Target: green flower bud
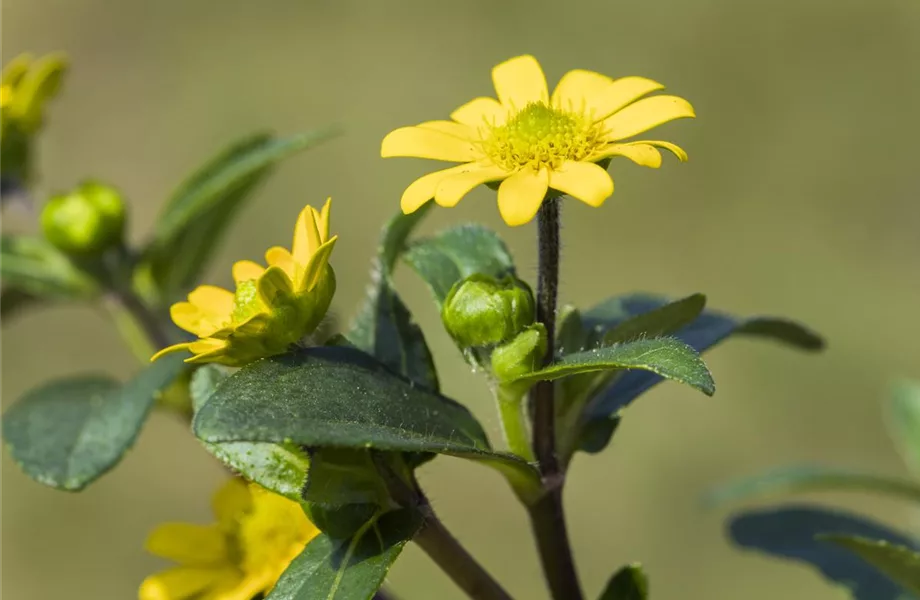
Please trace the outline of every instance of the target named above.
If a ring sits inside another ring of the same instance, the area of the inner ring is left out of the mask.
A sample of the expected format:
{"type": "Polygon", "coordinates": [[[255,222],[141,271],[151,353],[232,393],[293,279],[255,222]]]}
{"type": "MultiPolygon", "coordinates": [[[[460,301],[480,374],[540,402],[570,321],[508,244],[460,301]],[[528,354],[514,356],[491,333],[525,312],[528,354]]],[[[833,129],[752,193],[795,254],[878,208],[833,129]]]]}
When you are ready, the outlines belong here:
{"type": "Polygon", "coordinates": [[[94,255],[99,254],[116,244],[122,239],[125,220],[125,211],[123,199],[114,188],[95,182],[85,182],[72,192],[52,197],[41,213],[41,224],[45,236],[51,243],[64,252],[80,255],[94,255]]]}
{"type": "Polygon", "coordinates": [[[511,276],[507,276],[500,281],[488,276],[477,274],[456,283],[449,292],[442,308],[442,319],[449,333],[462,348],[485,347],[502,343],[512,338],[533,322],[535,309],[533,295],[527,284],[511,276]]]}
{"type": "Polygon", "coordinates": [[[500,382],[506,382],[539,369],[547,349],[547,334],[543,323],[536,323],[528,327],[509,342],[496,348],[493,352],[491,358],[492,372],[500,382]]]}

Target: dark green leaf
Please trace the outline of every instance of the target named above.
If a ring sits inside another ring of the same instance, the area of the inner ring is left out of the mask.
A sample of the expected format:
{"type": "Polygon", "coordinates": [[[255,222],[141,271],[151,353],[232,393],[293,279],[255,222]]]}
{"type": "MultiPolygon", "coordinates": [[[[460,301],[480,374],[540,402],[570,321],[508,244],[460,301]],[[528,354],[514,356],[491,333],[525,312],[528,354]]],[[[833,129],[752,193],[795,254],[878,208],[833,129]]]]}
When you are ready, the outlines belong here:
{"type": "Polygon", "coordinates": [[[598,600],[646,600],[648,596],[648,580],[640,564],[635,563],[619,569],[610,580],[598,600]]]}
{"type": "Polygon", "coordinates": [[[664,305],[658,308],[626,319],[618,323],[607,331],[603,336],[604,345],[608,345],[643,338],[652,338],[669,335],[692,323],[702,312],[705,306],[706,298],[703,294],[695,294],[664,305]]]}
{"type": "MultiPolygon", "coordinates": [[[[688,325],[671,333],[698,352],[703,352],[733,335],[750,335],[770,338],[804,350],[814,351],[823,348],[824,342],[818,335],[797,323],[783,319],[770,317],[760,317],[741,319],[716,311],[705,311],[688,325]]],[[[633,371],[618,376],[595,393],[587,403],[583,417],[585,423],[597,420],[608,420],[640,395],[664,379],[660,376],[651,372],[633,371]]],[[[606,300],[584,313],[582,319],[587,329],[608,332],[632,317],[662,308],[668,304],[668,300],[662,297],[641,293],[606,300]]],[[[593,447],[598,451],[602,449],[609,443],[609,439],[604,444],[594,443],[593,447]]]]}
{"type": "Polygon", "coordinates": [[[299,152],[314,146],[338,134],[338,128],[328,128],[302,134],[281,138],[264,133],[251,136],[235,143],[218,154],[190,176],[171,196],[157,222],[153,237],[142,261],[155,285],[169,296],[190,286],[204,268],[222,233],[252,192],[268,175],[275,164],[299,152]]]}
{"type": "Polygon", "coordinates": [[[5,319],[9,319],[23,311],[40,306],[45,302],[41,297],[16,288],[4,287],[0,293],[0,320],[5,319]]]}
{"type": "Polygon", "coordinates": [[[62,299],[83,299],[93,297],[98,291],[98,286],[94,280],[76,267],[67,257],[42,238],[37,237],[13,235],[3,235],[0,239],[0,279],[5,287],[11,287],[35,296],[62,299]]]}
{"type": "Polygon", "coordinates": [[[306,484],[303,489],[303,497],[307,502],[332,507],[359,504],[378,506],[385,504],[389,496],[384,483],[377,471],[369,451],[344,448],[320,448],[310,451],[310,466],[306,484]]]}
{"type": "Polygon", "coordinates": [[[639,369],[649,371],[663,377],[689,385],[711,396],[715,390],[711,375],[697,353],[691,348],[682,342],[673,338],[656,338],[635,341],[562,356],[549,366],[517,378],[515,382],[530,382],[542,380],[553,380],[570,375],[595,371],[612,370],[639,369]]]}
{"type": "Polygon", "coordinates": [[[338,538],[322,533],[310,542],[305,549],[290,565],[265,600],[370,600],[381,585],[387,573],[405,545],[422,526],[422,519],[418,512],[402,509],[373,517],[351,537],[338,538]]]}
{"type": "Polygon", "coordinates": [[[429,287],[440,307],[454,283],[477,273],[500,279],[505,276],[515,274],[513,259],[504,243],[495,232],[475,224],[468,224],[449,229],[430,238],[418,240],[410,244],[403,257],[412,269],[416,271],[429,287]]]}
{"type": "Polygon", "coordinates": [[[830,534],[854,535],[874,539],[881,539],[912,549],[916,549],[907,537],[859,515],[807,505],[790,505],[742,513],[732,519],[728,530],[735,544],[784,558],[806,563],[816,568],[828,579],[850,590],[855,600],[905,600],[906,591],[849,551],[827,541],[816,539],[819,535],[830,534]]]}
{"type": "Polygon", "coordinates": [[[892,580],[903,586],[907,590],[916,595],[920,595],[920,553],[907,547],[885,541],[856,536],[832,535],[824,535],[819,538],[843,547],[853,552],[885,574],[892,580]]]}
{"type": "Polygon", "coordinates": [[[158,394],[172,383],[185,367],[181,356],[171,355],[152,364],[123,386],[109,378],[100,376],[82,376],[54,381],[28,393],[7,411],[3,420],[3,435],[12,456],[26,474],[43,484],[70,491],[80,490],[113,467],[133,444],[158,394]]]}
{"type": "Polygon", "coordinates": [[[264,359],[243,367],[223,382],[195,416],[195,433],[205,442],[290,442],[313,448],[345,448],[442,453],[477,459],[515,472],[523,481],[534,478],[534,469],[516,457],[493,452],[482,428],[466,408],[451,400],[392,372],[364,353],[349,347],[320,347],[264,359]]]}
{"type": "Polygon", "coordinates": [[[771,493],[799,493],[819,491],[863,491],[889,495],[920,502],[920,484],[906,480],[866,473],[860,473],[841,469],[813,466],[800,466],[785,468],[735,482],[712,493],[706,500],[711,504],[719,504],[771,493]]]}
{"type": "Polygon", "coordinates": [[[904,380],[898,383],[895,388],[889,401],[888,422],[888,428],[906,462],[916,473],[920,473],[920,386],[917,382],[904,380]]]}
{"type": "Polygon", "coordinates": [[[384,227],[373,268],[372,285],[369,295],[347,337],[357,347],[374,356],[390,369],[437,392],[439,385],[432,357],[421,330],[413,320],[407,308],[393,288],[391,278],[393,268],[404,249],[408,237],[430,208],[430,202],[410,215],[397,214],[384,227]]]}
{"type": "MultiPolygon", "coordinates": [[[[310,462],[308,455],[300,447],[290,443],[236,442],[203,444],[209,452],[243,477],[294,501],[301,501],[310,462]]],[[[211,364],[199,367],[192,375],[189,388],[193,409],[195,413],[208,401],[216,388],[230,373],[226,367],[211,364]]]]}

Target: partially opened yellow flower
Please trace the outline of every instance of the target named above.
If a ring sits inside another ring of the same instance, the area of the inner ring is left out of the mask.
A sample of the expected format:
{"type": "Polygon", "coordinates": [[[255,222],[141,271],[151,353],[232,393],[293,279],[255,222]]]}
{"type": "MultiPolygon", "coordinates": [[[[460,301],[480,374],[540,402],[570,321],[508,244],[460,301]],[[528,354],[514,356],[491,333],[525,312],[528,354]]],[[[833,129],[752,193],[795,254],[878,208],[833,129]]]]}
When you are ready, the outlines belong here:
{"type": "Polygon", "coordinates": [[[212,504],[217,523],[210,525],[199,525],[188,523],[167,523],[159,526],[149,536],[146,545],[148,552],[176,562],[178,566],[147,577],[139,588],[139,600],[250,600],[271,590],[289,564],[319,532],[297,503],[252,484],[235,479],[229,481],[215,494],[212,504]]]}
{"type": "Polygon", "coordinates": [[[430,121],[392,131],[382,142],[382,157],[415,157],[464,163],[420,177],[405,190],[401,200],[402,212],[411,213],[432,198],[441,206],[453,207],[478,184],[502,181],[498,189],[498,207],[505,222],[513,226],[531,221],[546,196],[567,194],[597,208],[613,193],[613,182],[603,166],[610,157],[623,156],[640,165],[655,168],[662,164],[658,146],[673,152],[681,162],[688,157],[683,149],[669,142],[653,140],[623,141],[671,120],[695,116],[692,106],[685,99],[668,95],[642,97],[664,88],[660,83],[640,77],[612,78],[582,69],[566,72],[550,96],[542,69],[534,56],[518,56],[494,67],[492,77],[498,98],[478,97],[452,112],[451,120],[430,121]]]}
{"type": "Polygon", "coordinates": [[[213,362],[231,366],[240,366],[260,358],[285,352],[294,344],[315,330],[327,312],[335,290],[335,274],[328,261],[337,237],[329,237],[330,198],[320,212],[308,205],[299,215],[294,232],[292,250],[274,246],[265,253],[268,269],[252,261],[239,261],[233,267],[233,276],[236,283],[236,293],[210,285],[199,286],[188,295],[188,301],[174,304],[170,312],[173,321],[180,327],[200,337],[196,341],[174,345],[161,350],[151,360],[171,352],[187,350],[195,354],[185,362],[198,363],[213,362]]]}
{"type": "Polygon", "coordinates": [[[0,110],[3,136],[8,133],[7,128],[15,125],[22,133],[29,134],[34,133],[41,124],[45,103],[56,95],[67,66],[66,59],[60,55],[49,55],[35,61],[29,54],[23,54],[16,57],[3,67],[0,83],[0,110]]]}

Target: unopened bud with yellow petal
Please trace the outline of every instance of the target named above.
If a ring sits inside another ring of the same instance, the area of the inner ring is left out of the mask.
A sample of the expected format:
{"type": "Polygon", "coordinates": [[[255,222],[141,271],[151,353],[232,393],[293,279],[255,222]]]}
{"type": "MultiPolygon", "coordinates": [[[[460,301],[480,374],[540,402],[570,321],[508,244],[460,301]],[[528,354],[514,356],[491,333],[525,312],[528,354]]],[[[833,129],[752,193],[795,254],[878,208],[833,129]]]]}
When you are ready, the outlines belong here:
{"type": "Polygon", "coordinates": [[[490,347],[504,342],[512,338],[533,322],[535,310],[533,294],[527,284],[509,275],[500,280],[485,275],[477,274],[456,283],[447,295],[442,308],[442,319],[447,330],[461,348],[473,348],[490,347]]]}
{"type": "Polygon", "coordinates": [[[97,255],[121,242],[123,236],[125,221],[125,208],[123,199],[120,193],[112,187],[96,182],[89,181],[83,183],[70,193],[58,195],[50,199],[43,209],[41,216],[42,229],[46,238],[59,249],[67,253],[77,255],[97,255]]]}

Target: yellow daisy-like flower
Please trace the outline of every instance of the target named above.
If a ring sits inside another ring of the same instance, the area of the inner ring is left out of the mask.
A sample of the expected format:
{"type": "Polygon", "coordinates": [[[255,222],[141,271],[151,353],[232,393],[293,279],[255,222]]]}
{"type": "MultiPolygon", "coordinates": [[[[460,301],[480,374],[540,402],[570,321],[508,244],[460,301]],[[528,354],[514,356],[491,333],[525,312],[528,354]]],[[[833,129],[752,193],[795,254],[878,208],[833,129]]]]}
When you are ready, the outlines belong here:
{"type": "Polygon", "coordinates": [[[270,591],[289,564],[319,532],[297,503],[252,484],[235,479],[226,483],[213,497],[212,508],[218,522],[209,526],[186,523],[169,523],[158,526],[148,537],[146,549],[153,554],[174,561],[180,565],[145,578],[139,589],[139,600],[251,600],[258,595],[270,591]]]}
{"type": "Polygon", "coordinates": [[[401,200],[402,212],[411,213],[432,198],[441,206],[453,207],[476,185],[501,181],[497,194],[500,213],[507,224],[514,226],[531,221],[546,196],[567,194],[597,208],[613,193],[613,181],[601,163],[614,156],[623,156],[640,165],[655,168],[662,164],[658,146],[673,152],[681,162],[687,159],[684,149],[665,141],[622,141],[672,120],[695,116],[692,106],[685,99],[668,95],[642,97],[664,88],[660,83],[641,77],[612,78],[583,69],[566,72],[550,96],[543,70],[533,56],[517,56],[492,68],[492,77],[498,98],[478,97],[452,112],[451,120],[430,121],[392,131],[382,142],[382,157],[415,157],[464,163],[420,177],[405,190],[401,200]]]}
{"type": "Polygon", "coordinates": [[[291,252],[281,247],[273,247],[265,253],[268,269],[252,261],[241,261],[234,264],[232,272],[236,285],[235,293],[216,286],[201,285],[188,295],[188,301],[174,304],[170,312],[173,321],[181,328],[200,337],[196,341],[174,345],[161,350],[151,360],[171,352],[187,350],[195,354],[185,362],[196,363],[214,362],[230,366],[241,366],[260,358],[285,352],[295,343],[314,331],[328,310],[336,285],[334,272],[328,261],[338,236],[329,237],[330,198],[320,212],[308,205],[300,214],[296,224],[291,252]]]}

